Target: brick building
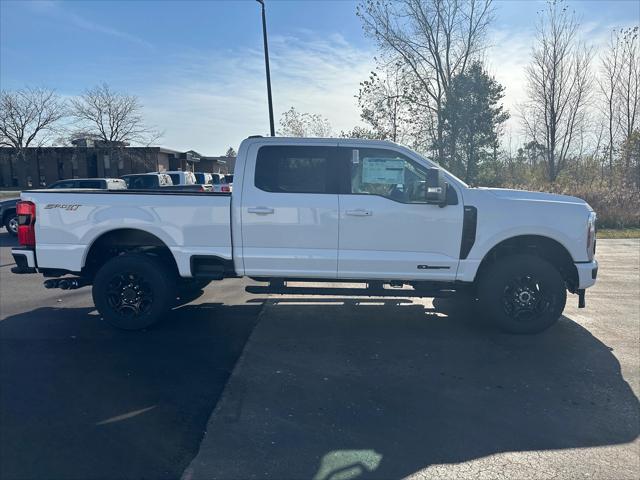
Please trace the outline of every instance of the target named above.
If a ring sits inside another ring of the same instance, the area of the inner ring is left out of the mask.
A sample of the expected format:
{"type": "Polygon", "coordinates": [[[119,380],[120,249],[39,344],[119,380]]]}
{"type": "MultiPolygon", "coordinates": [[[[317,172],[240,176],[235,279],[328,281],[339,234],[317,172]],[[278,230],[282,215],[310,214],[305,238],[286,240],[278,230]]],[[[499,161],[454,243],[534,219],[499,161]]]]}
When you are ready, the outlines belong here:
{"type": "Polygon", "coordinates": [[[58,180],[71,178],[116,177],[127,174],[171,170],[184,170],[227,173],[232,172],[235,158],[203,156],[194,151],[182,152],[161,147],[132,147],[122,144],[106,144],[85,139],[80,139],[73,142],[75,147],[35,147],[25,149],[25,161],[16,158],[16,150],[12,148],[0,148],[0,187],[36,188],[48,185],[58,180]]]}

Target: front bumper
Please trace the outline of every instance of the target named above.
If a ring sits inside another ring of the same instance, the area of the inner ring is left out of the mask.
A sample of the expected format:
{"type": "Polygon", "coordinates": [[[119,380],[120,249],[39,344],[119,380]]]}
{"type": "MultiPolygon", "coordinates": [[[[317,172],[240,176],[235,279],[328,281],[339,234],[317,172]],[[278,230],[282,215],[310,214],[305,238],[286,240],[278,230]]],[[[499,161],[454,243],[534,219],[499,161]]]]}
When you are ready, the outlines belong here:
{"type": "Polygon", "coordinates": [[[578,289],[585,289],[590,287],[594,285],[596,281],[598,270],[598,262],[594,260],[590,262],[585,262],[575,263],[578,275],[578,289]]]}
{"type": "Polygon", "coordinates": [[[16,264],[16,266],[11,269],[12,273],[21,274],[32,273],[36,273],[36,263],[35,252],[33,249],[25,247],[14,247],[11,251],[13,257],[16,264]]]}

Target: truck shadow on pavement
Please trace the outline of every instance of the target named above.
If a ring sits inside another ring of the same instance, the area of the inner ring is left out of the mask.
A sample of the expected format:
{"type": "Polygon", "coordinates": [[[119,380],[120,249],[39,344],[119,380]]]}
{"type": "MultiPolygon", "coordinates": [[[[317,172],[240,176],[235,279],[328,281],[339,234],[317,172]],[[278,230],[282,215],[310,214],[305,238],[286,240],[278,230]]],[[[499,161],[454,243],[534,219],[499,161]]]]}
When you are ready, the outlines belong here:
{"type": "Polygon", "coordinates": [[[41,308],[7,317],[0,324],[0,475],[3,479],[26,478],[87,479],[142,478],[177,479],[197,451],[208,419],[256,321],[262,305],[224,305],[188,306],[176,310],[155,328],[141,332],[117,331],[101,320],[92,308],[41,308]]]}
{"type": "Polygon", "coordinates": [[[269,300],[213,418],[199,454],[183,478],[268,478],[291,479],[400,478],[435,464],[454,464],[502,452],[517,452],[615,445],[633,441],[639,434],[639,402],[620,372],[620,366],[611,349],[574,321],[564,317],[550,330],[535,336],[511,336],[473,323],[473,313],[462,316],[436,301],[436,309],[405,300],[282,299],[269,300]]]}

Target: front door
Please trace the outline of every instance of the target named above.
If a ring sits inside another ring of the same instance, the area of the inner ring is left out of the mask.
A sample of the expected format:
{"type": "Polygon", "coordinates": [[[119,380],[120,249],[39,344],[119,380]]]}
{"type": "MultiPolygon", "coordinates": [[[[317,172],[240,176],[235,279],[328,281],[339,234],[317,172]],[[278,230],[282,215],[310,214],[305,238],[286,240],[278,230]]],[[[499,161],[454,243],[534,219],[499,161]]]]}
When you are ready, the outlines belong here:
{"type": "Polygon", "coordinates": [[[241,215],[242,225],[243,254],[245,274],[251,276],[335,278],[337,270],[338,226],[338,205],[337,180],[331,173],[337,147],[325,143],[314,146],[265,145],[258,149],[255,165],[248,165],[243,184],[241,215]]]}
{"type": "Polygon", "coordinates": [[[342,193],[339,197],[340,211],[338,277],[348,279],[455,280],[459,256],[462,230],[463,208],[461,198],[457,205],[440,206],[427,204],[425,200],[425,190],[426,166],[394,150],[385,148],[354,148],[341,146],[339,150],[343,168],[340,175],[347,178],[342,183],[342,193]]]}

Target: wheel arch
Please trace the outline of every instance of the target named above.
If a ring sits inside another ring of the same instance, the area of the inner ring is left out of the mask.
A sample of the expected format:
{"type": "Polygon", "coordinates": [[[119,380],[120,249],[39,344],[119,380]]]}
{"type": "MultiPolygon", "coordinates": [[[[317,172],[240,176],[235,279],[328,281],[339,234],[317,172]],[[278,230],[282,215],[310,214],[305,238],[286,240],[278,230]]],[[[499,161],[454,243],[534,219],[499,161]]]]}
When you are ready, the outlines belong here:
{"type": "Polygon", "coordinates": [[[127,252],[138,252],[160,257],[167,262],[170,268],[177,273],[178,269],[176,261],[166,242],[153,233],[137,228],[117,228],[103,232],[93,240],[87,249],[82,264],[82,273],[92,276],[109,259],[127,252]]]}
{"type": "Polygon", "coordinates": [[[513,254],[525,253],[537,256],[546,260],[556,267],[564,279],[569,291],[574,292],[578,286],[578,273],[575,264],[571,255],[567,248],[557,240],[547,236],[541,235],[531,235],[525,234],[510,237],[499,242],[490,249],[484,256],[478,268],[475,277],[477,281],[490,265],[500,259],[513,254]]]}
{"type": "Polygon", "coordinates": [[[5,222],[11,214],[15,214],[17,210],[16,207],[11,207],[9,208],[8,208],[2,212],[2,218],[0,219],[2,223],[3,226],[5,222]]]}

